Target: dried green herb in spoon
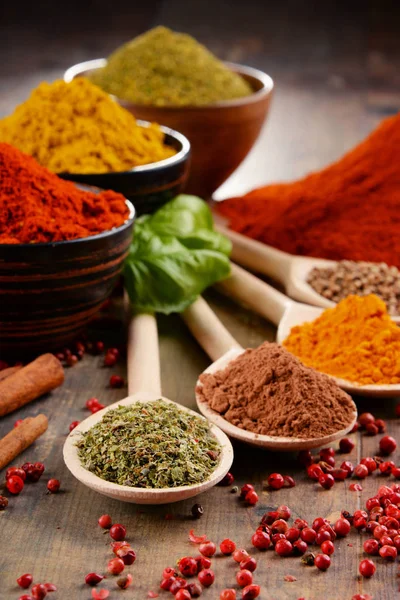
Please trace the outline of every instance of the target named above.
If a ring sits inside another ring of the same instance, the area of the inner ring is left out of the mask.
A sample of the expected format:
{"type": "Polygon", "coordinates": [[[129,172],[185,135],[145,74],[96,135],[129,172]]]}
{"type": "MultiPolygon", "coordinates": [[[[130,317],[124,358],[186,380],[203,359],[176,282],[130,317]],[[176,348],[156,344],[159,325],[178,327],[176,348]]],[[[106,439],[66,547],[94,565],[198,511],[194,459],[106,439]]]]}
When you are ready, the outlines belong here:
{"type": "Polygon", "coordinates": [[[79,457],[84,467],[104,480],[122,485],[145,488],[165,488],[199,484],[206,480],[218,465],[221,449],[206,420],[179,409],[176,405],[160,400],[144,403],[139,402],[129,406],[121,406],[106,413],[100,422],[84,433],[77,443],[79,457]]]}

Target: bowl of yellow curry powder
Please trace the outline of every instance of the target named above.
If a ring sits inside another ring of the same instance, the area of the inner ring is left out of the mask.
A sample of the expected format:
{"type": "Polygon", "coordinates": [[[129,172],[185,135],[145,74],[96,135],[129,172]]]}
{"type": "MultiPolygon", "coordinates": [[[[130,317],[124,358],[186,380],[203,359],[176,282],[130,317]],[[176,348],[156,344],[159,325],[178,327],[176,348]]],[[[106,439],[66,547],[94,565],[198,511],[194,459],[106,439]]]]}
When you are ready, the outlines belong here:
{"type": "Polygon", "coordinates": [[[236,169],[248,154],[258,137],[267,114],[273,89],[273,81],[269,76],[259,70],[241,65],[221,61],[189,35],[174,32],[164,27],[156,27],[120,47],[106,59],[91,60],[69,68],[64,75],[66,82],[84,76],[115,97],[118,103],[134,114],[137,118],[161,123],[183,133],[190,141],[192,153],[191,169],[186,191],[208,198],[236,169]]]}
{"type": "Polygon", "coordinates": [[[154,122],[136,120],[132,113],[125,109],[106,92],[85,78],[79,78],[68,83],[62,80],[51,83],[44,82],[34,89],[28,99],[17,107],[12,114],[0,120],[0,142],[5,142],[32,156],[40,164],[61,177],[78,183],[119,192],[134,203],[137,215],[153,212],[181,192],[188,176],[189,168],[190,145],[186,137],[169,128],[161,126],[154,122]]]}

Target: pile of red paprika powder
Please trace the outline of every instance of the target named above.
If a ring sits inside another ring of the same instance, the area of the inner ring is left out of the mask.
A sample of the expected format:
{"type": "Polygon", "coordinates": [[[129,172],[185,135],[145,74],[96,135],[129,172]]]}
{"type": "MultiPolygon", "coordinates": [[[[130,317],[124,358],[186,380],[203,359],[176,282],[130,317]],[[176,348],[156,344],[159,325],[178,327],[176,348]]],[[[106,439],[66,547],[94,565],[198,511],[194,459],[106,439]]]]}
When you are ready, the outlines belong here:
{"type": "Polygon", "coordinates": [[[0,143],[0,244],[40,243],[61,241],[87,237],[106,231],[123,224],[128,217],[129,212],[122,195],[111,191],[105,191],[97,194],[79,189],[72,183],[63,180],[40,165],[32,158],[8,144],[0,143]]]}
{"type": "Polygon", "coordinates": [[[400,268],[400,113],[385,120],[362,142],[337,162],[296,182],[268,185],[255,190],[242,197],[229,199],[217,204],[216,210],[229,219],[230,228],[292,254],[305,255],[336,260],[346,259],[383,262],[400,268]]]}

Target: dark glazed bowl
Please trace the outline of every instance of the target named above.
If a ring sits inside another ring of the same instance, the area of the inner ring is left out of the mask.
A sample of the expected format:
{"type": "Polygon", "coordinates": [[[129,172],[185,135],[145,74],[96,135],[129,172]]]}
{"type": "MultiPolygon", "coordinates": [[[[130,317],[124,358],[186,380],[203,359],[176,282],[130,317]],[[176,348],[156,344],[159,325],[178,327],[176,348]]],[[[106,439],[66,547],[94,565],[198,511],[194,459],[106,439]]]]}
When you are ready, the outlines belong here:
{"type": "MultiPolygon", "coordinates": [[[[146,165],[135,167],[128,171],[97,174],[80,174],[66,173],[58,174],[61,178],[105,189],[110,189],[120,193],[133,202],[137,216],[144,214],[152,213],[180,193],[183,189],[189,173],[190,145],[186,137],[167,127],[161,127],[165,134],[165,142],[176,150],[177,154],[164,160],[146,165]]],[[[150,123],[138,120],[138,124],[146,128],[150,123]]]]}
{"type": "MultiPolygon", "coordinates": [[[[254,90],[252,94],[245,97],[204,106],[168,107],[134,104],[122,99],[116,98],[121,105],[134,114],[135,118],[161,123],[181,132],[187,137],[191,145],[192,158],[190,174],[185,191],[207,198],[211,197],[213,193],[238,167],[252,148],[259,135],[267,115],[274,85],[271,77],[259,70],[242,65],[226,62],[226,66],[246,79],[254,90]]],[[[68,82],[79,76],[84,76],[106,64],[105,59],[96,59],[72,66],[64,73],[64,80],[68,82]]]]}
{"type": "Polygon", "coordinates": [[[58,349],[66,345],[80,334],[110,294],[118,278],[131,243],[135,212],[131,203],[127,201],[130,214],[125,223],[117,228],[90,237],[52,243],[26,244],[0,244],[0,356],[5,360],[35,355],[39,352],[58,349]]]}

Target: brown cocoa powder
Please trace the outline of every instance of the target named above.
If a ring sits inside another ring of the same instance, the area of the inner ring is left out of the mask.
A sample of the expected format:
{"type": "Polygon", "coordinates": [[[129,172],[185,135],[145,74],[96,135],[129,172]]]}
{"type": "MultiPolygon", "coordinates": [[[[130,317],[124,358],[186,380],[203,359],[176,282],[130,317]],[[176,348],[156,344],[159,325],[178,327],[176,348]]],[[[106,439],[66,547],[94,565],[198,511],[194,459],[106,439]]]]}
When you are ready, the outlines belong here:
{"type": "Polygon", "coordinates": [[[328,435],[342,429],[351,423],[354,417],[355,406],[350,396],[339,388],[335,382],[327,376],[305,366],[294,356],[277,344],[265,342],[256,349],[248,349],[224,369],[213,374],[201,374],[200,379],[201,384],[196,390],[201,399],[233,425],[260,434],[308,439],[328,435]]]}

